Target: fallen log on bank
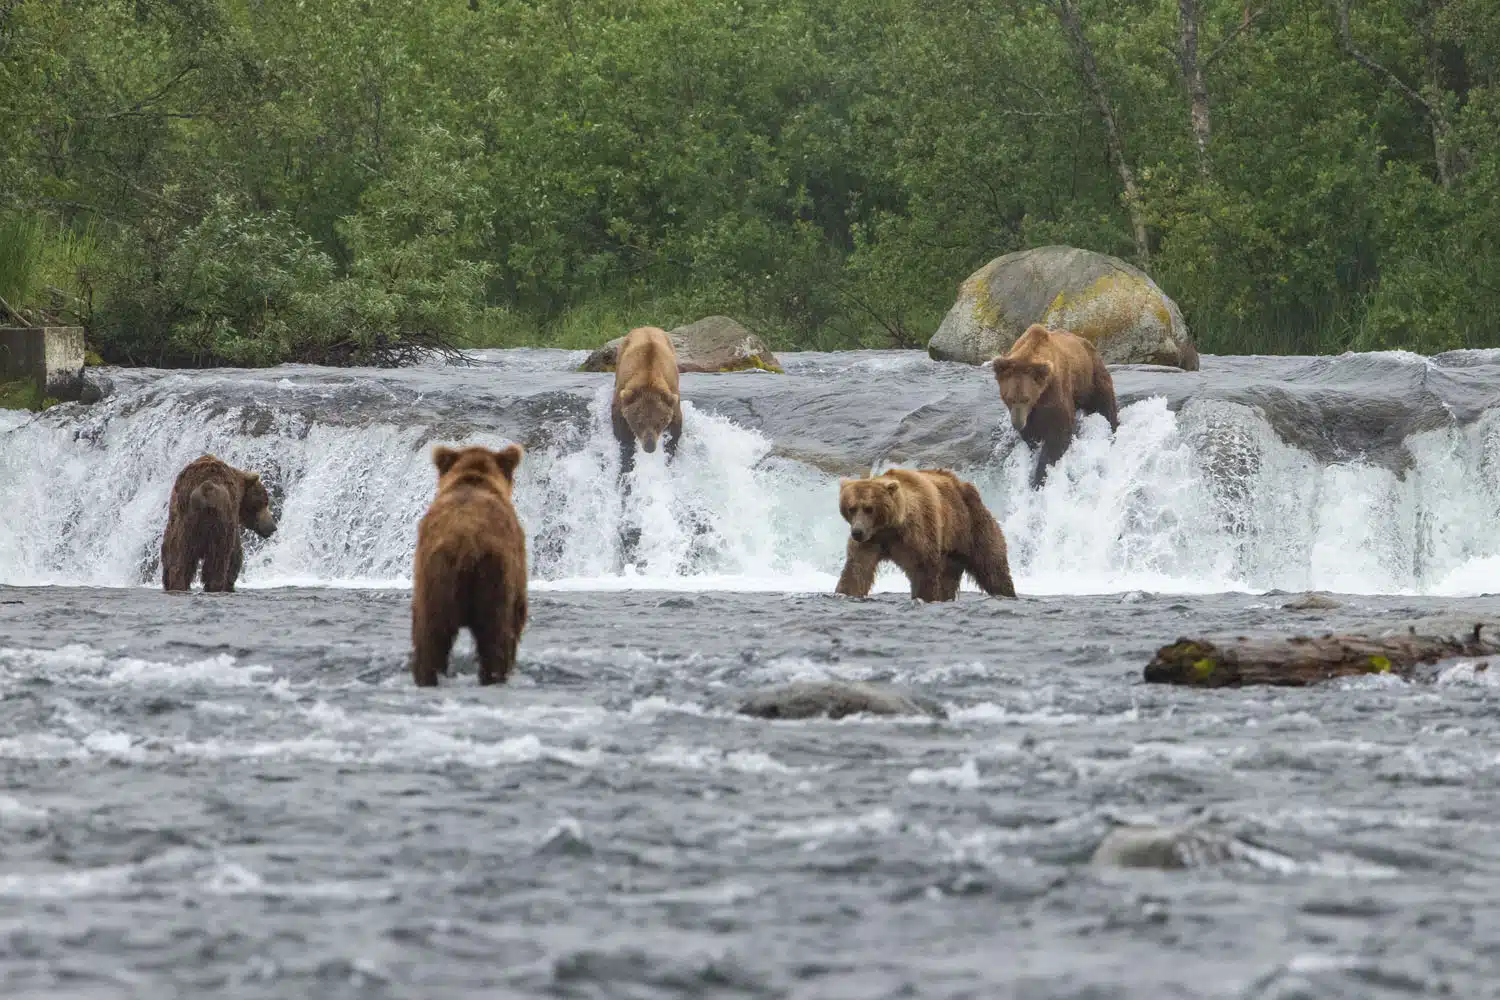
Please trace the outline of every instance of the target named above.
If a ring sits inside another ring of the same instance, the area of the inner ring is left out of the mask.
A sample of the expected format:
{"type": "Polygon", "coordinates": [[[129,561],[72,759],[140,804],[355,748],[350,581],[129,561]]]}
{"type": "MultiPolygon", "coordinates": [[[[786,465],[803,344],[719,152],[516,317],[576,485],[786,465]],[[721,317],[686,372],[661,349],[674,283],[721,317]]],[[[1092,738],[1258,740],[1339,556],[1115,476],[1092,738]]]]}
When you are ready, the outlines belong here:
{"type": "Polygon", "coordinates": [[[1389,673],[1410,680],[1419,667],[1450,659],[1500,655],[1500,641],[1481,634],[1487,625],[1478,623],[1467,633],[1459,635],[1418,635],[1414,631],[1377,637],[1354,635],[1299,636],[1287,638],[1181,639],[1159,649],[1144,671],[1145,682],[1201,687],[1234,687],[1250,685],[1305,686],[1342,677],[1389,673]]]}

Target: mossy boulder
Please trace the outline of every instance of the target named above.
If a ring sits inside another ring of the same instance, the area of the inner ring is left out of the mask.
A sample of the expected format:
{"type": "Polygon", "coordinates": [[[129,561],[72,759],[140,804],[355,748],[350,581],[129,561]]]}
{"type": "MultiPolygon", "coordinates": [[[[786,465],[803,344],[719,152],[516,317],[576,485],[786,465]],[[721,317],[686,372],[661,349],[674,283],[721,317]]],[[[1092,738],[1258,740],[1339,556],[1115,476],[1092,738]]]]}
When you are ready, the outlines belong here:
{"type": "Polygon", "coordinates": [[[960,287],[958,298],[927,347],[933,359],[981,364],[1009,350],[1019,336],[1033,323],[1068,330],[1093,342],[1107,364],[1146,364],[1198,370],[1198,354],[1178,306],[1142,271],[1118,258],[1072,247],[1046,246],[998,257],[970,276],[960,287]]]}
{"type": "MultiPolygon", "coordinates": [[[[775,356],[757,335],[733,319],[723,316],[711,316],[667,332],[677,354],[679,372],[708,373],[750,371],[784,372],[775,356]]],[[[624,338],[620,337],[610,341],[591,353],[579,370],[590,372],[614,372],[619,347],[624,338]]]]}

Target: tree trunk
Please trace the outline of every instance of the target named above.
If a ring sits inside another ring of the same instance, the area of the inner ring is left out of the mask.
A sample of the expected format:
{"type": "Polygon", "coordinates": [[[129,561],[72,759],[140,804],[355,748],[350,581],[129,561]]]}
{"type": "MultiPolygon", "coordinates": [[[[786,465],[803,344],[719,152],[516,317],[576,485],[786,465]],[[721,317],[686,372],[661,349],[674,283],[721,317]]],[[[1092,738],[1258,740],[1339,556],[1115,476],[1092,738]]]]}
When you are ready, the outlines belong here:
{"type": "Polygon", "coordinates": [[[1124,198],[1131,222],[1139,265],[1143,268],[1149,267],[1149,249],[1142,197],[1126,155],[1119,127],[1090,46],[1084,33],[1079,14],[1073,0],[1053,0],[1054,9],[1077,59],[1087,88],[1095,101],[1105,131],[1108,151],[1122,182],[1124,198]]]}
{"type": "MultiPolygon", "coordinates": [[[[1470,633],[1458,637],[1409,634],[1373,637],[1355,635],[1281,638],[1240,638],[1219,641],[1182,639],[1159,650],[1144,670],[1144,679],[1148,682],[1200,687],[1237,687],[1247,685],[1303,686],[1342,677],[1387,673],[1410,679],[1421,665],[1458,657],[1486,657],[1500,653],[1500,641],[1480,637],[1483,626],[1476,625],[1470,633]]],[[[1487,663],[1475,669],[1488,669],[1487,663]]]]}
{"type": "Polygon", "coordinates": [[[1350,25],[1352,0],[1339,0],[1337,29],[1341,46],[1348,55],[1369,72],[1382,79],[1401,95],[1425,117],[1433,138],[1436,169],[1442,187],[1449,187],[1453,180],[1451,130],[1438,95],[1425,96],[1409,85],[1396,73],[1373,59],[1355,46],[1350,25]]]}
{"type": "Polygon", "coordinates": [[[1208,94],[1203,67],[1200,61],[1198,43],[1200,13],[1198,0],[1179,0],[1180,42],[1179,63],[1190,101],[1190,121],[1196,147],[1200,172],[1206,180],[1211,176],[1208,149],[1211,133],[1211,123],[1208,94]]]}

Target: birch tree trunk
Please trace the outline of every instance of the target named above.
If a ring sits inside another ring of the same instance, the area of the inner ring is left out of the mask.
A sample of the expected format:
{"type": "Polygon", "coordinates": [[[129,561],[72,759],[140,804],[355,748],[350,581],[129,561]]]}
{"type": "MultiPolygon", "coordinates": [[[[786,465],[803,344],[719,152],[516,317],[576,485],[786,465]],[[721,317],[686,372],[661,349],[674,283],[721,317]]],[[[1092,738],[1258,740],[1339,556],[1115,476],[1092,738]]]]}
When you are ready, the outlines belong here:
{"type": "Polygon", "coordinates": [[[1108,153],[1121,179],[1126,206],[1130,217],[1139,265],[1144,269],[1149,266],[1149,247],[1142,198],[1132,169],[1127,158],[1120,129],[1091,48],[1085,35],[1074,0],[1052,0],[1055,12],[1078,61],[1085,85],[1093,98],[1106,133],[1108,153]]]}

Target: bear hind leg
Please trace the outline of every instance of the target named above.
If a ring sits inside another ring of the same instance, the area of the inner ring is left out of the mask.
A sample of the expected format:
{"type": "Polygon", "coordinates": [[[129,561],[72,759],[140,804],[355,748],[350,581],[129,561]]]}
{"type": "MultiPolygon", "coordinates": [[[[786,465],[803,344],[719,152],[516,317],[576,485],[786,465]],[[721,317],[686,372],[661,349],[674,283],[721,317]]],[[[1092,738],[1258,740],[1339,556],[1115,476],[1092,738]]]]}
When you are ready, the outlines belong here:
{"type": "Polygon", "coordinates": [[[412,666],[413,680],[418,687],[437,686],[439,673],[447,675],[449,655],[457,634],[457,629],[448,627],[447,623],[438,623],[418,629],[414,638],[412,666]]]}
{"type": "Polygon", "coordinates": [[[202,571],[203,589],[207,592],[232,592],[237,569],[235,562],[233,549],[220,546],[211,546],[204,552],[202,562],[202,571]]]}
{"type": "Polygon", "coordinates": [[[504,610],[498,610],[484,620],[473,623],[470,629],[475,641],[478,663],[478,683],[482,686],[505,683],[513,671],[519,639],[519,632],[510,629],[510,615],[504,610]]]}

